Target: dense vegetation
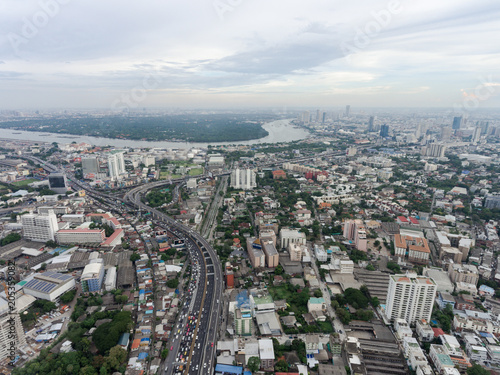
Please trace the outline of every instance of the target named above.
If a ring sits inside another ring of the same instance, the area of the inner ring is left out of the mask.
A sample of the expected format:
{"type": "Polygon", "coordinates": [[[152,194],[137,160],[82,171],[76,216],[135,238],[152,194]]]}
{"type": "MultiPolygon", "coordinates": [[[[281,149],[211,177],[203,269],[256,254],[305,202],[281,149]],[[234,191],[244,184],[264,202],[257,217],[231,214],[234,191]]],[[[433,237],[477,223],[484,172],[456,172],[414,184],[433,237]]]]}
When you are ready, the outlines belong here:
{"type": "Polygon", "coordinates": [[[0,245],[3,246],[7,245],[13,242],[17,241],[21,239],[21,235],[18,233],[10,233],[0,241],[0,245]]]}
{"type": "Polygon", "coordinates": [[[179,140],[195,142],[208,142],[241,141],[261,138],[267,136],[268,132],[262,128],[260,121],[274,120],[273,115],[237,114],[184,114],[178,115],[152,116],[148,117],[138,116],[109,116],[100,118],[89,116],[76,118],[63,116],[51,118],[26,119],[1,122],[0,127],[19,130],[36,131],[114,138],[155,141],[172,140],[179,140]]]}
{"type": "MultiPolygon", "coordinates": [[[[124,373],[126,368],[127,351],[117,345],[120,334],[130,330],[132,322],[130,312],[120,311],[98,311],[85,316],[85,307],[99,304],[101,297],[91,296],[87,298],[79,298],[77,304],[79,309],[77,318],[86,317],[82,322],[69,322],[67,331],[56,340],[54,344],[69,340],[76,352],[54,354],[48,350],[52,347],[42,349],[39,356],[25,364],[22,368],[16,368],[12,371],[12,375],[21,375],[36,374],[40,375],[59,374],[80,374],[84,375],[111,374],[117,371],[124,373]],[[111,322],[102,324],[94,333],[91,340],[83,335],[101,319],[112,319],[111,322]],[[90,350],[92,340],[100,352],[97,356],[92,354],[90,350]]],[[[51,302],[41,301],[47,305],[51,302]]]]}

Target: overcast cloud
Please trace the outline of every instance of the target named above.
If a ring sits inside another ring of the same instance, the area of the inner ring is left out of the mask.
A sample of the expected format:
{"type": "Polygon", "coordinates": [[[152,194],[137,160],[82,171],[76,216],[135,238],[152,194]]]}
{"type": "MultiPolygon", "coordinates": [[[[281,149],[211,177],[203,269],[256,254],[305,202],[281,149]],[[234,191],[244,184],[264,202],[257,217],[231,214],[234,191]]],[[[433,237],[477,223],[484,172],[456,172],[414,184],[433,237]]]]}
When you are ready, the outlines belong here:
{"type": "MultiPolygon", "coordinates": [[[[0,0],[0,108],[111,107],[119,98],[137,88],[146,90],[139,106],[150,107],[314,106],[323,107],[350,105],[357,106],[409,107],[416,106],[449,107],[470,93],[488,77],[493,88],[499,81],[500,51],[500,3],[489,0],[441,0],[401,1],[358,0],[352,3],[320,0],[276,0],[271,3],[261,0],[124,1],[68,0],[0,0]]],[[[499,106],[500,98],[496,93],[480,104],[485,107],[499,106]]]]}

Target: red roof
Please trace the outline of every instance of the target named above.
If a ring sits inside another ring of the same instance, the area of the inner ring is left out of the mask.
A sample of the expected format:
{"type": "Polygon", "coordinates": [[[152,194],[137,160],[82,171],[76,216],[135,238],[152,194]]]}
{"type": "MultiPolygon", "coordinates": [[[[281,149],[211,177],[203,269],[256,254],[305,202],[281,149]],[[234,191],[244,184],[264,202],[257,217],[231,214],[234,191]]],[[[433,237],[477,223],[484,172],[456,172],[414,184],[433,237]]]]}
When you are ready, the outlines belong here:
{"type": "Polygon", "coordinates": [[[415,224],[419,224],[419,222],[416,218],[410,217],[409,219],[411,223],[415,224]]]}
{"type": "Polygon", "coordinates": [[[407,218],[403,216],[398,216],[398,220],[402,222],[406,222],[404,223],[408,222],[407,218]]]}
{"type": "Polygon", "coordinates": [[[112,235],[105,240],[102,244],[104,245],[108,245],[116,239],[119,235],[123,233],[123,229],[118,229],[114,231],[112,235]]]}
{"type": "Polygon", "coordinates": [[[434,332],[434,337],[438,337],[442,335],[445,335],[445,332],[440,328],[432,328],[432,329],[434,332]]]}
{"type": "Polygon", "coordinates": [[[104,229],[62,229],[57,232],[59,233],[99,233],[104,232],[104,229]]]}

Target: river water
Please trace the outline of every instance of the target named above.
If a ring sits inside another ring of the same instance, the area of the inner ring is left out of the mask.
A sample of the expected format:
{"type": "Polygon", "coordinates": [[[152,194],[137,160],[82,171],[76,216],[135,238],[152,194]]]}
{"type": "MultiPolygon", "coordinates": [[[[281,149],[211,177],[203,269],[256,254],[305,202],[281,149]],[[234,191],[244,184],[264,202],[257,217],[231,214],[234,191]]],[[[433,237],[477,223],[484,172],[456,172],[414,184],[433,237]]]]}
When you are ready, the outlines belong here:
{"type": "Polygon", "coordinates": [[[224,145],[254,145],[268,143],[290,142],[300,140],[308,137],[310,133],[305,129],[296,127],[289,122],[292,120],[278,120],[264,124],[263,128],[269,132],[269,135],[263,138],[248,141],[234,142],[204,143],[186,142],[152,141],[128,140],[63,134],[21,131],[9,129],[0,129],[0,139],[10,139],[27,140],[31,141],[67,143],[75,142],[80,143],[84,142],[92,145],[103,146],[146,148],[190,149],[191,148],[224,145]]]}

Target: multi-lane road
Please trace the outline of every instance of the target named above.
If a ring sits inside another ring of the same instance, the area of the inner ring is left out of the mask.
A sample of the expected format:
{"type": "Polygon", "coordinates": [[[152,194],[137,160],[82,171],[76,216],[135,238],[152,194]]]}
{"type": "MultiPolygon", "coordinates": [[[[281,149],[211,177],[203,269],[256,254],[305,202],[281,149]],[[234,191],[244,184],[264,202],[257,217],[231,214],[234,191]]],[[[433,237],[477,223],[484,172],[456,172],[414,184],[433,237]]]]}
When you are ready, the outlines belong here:
{"type": "Polygon", "coordinates": [[[153,218],[177,237],[185,241],[185,245],[190,255],[193,277],[188,289],[185,303],[178,322],[169,343],[170,352],[163,365],[165,375],[176,374],[185,374],[212,373],[215,362],[215,352],[222,299],[223,281],[222,270],[216,252],[202,236],[183,224],[177,222],[163,213],[144,204],[141,198],[151,187],[147,185],[130,190],[123,199],[139,209],[149,211],[153,218]]]}

